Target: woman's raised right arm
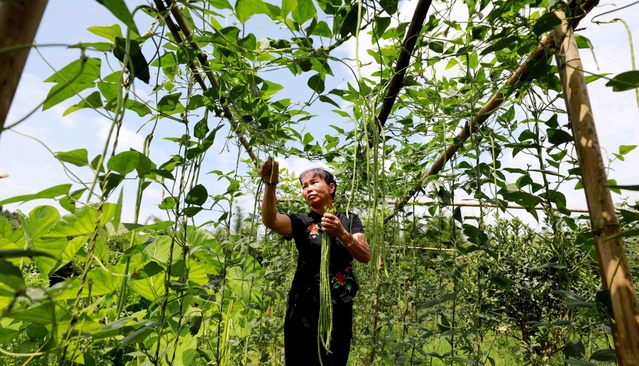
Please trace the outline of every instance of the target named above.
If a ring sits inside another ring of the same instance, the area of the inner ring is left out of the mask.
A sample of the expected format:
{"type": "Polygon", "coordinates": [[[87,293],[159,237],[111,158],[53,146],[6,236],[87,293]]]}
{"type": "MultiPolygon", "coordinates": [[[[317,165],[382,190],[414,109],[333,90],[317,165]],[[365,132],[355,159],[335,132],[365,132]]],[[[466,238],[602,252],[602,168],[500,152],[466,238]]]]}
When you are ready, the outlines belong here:
{"type": "Polygon", "coordinates": [[[279,182],[279,164],[271,157],[269,157],[260,169],[260,174],[262,177],[264,184],[264,195],[261,209],[262,221],[266,227],[271,229],[284,237],[289,238],[292,236],[292,226],[290,218],[286,215],[281,214],[277,212],[276,201],[276,187],[279,182]]]}

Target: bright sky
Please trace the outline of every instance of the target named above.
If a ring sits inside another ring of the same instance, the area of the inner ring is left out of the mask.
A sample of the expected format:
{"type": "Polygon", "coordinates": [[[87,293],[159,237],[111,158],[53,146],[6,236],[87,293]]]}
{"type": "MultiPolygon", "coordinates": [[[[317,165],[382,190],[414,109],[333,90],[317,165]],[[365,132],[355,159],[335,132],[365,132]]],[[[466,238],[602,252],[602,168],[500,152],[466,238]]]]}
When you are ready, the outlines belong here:
{"type": "MultiPolygon", "coordinates": [[[[69,50],[58,45],[102,40],[86,30],[91,26],[107,26],[116,23],[116,19],[97,1],[77,0],[50,0],[36,38],[41,57],[35,50],[31,52],[6,124],[11,124],[26,115],[43,101],[52,84],[42,82],[54,72],[52,68],[59,69],[80,56],[79,50],[69,50]]],[[[37,192],[55,185],[69,182],[61,166],[39,142],[10,131],[5,131],[0,138],[0,172],[10,176],[0,180],[0,199],[37,192]]],[[[15,130],[37,138],[55,152],[84,148],[88,149],[90,159],[102,151],[109,125],[109,120],[85,109],[62,118],[63,111],[74,102],[66,102],[46,111],[38,110],[15,130]]],[[[610,159],[619,146],[639,144],[639,106],[634,92],[615,93],[601,80],[590,84],[589,91],[602,147],[610,159]]],[[[593,41],[597,64],[590,53],[582,50],[582,59],[586,69],[598,73],[606,72],[614,74],[632,69],[627,33],[621,22],[599,25],[594,24],[588,19],[581,22],[579,33],[593,41]]],[[[615,162],[610,165],[610,177],[623,185],[639,184],[639,148],[628,155],[623,163],[615,162]]],[[[143,122],[134,119],[128,122],[120,137],[119,151],[127,150],[131,147],[140,150],[149,127],[143,122]]],[[[219,146],[209,154],[219,154],[214,166],[203,167],[204,172],[216,169],[226,172],[234,171],[237,155],[219,146]]],[[[163,194],[159,188],[153,186],[145,192],[141,221],[152,214],[162,215],[156,207],[163,194]]],[[[631,7],[619,12],[600,17],[599,21],[617,17],[628,21],[636,44],[639,33],[639,19],[636,15],[636,9],[631,7]]],[[[569,200],[569,207],[586,208],[583,190],[565,192],[569,200]]],[[[202,176],[209,192],[224,192],[227,182],[218,182],[214,176],[202,176]]],[[[49,201],[35,201],[19,206],[15,204],[5,205],[6,209],[27,212],[37,205],[52,203],[49,201]]],[[[132,189],[125,191],[125,219],[132,219],[133,196],[132,189]]],[[[153,151],[152,159],[157,163],[165,162],[169,153],[160,146],[153,151]]],[[[307,162],[299,159],[289,159],[281,164],[298,172],[307,162]]],[[[415,1],[403,2],[402,14],[411,14],[415,1]]],[[[599,14],[615,8],[613,4],[603,4],[592,13],[599,14]]],[[[170,128],[162,132],[166,136],[181,136],[180,128],[170,128]]],[[[136,17],[141,32],[148,27],[146,16],[136,17]]],[[[252,209],[253,198],[241,201],[243,207],[252,209]]],[[[129,7],[147,3],[142,0],[128,0],[129,7]]],[[[623,197],[613,194],[613,199],[618,202],[623,197]]],[[[161,141],[162,136],[156,136],[154,141],[161,141]]],[[[352,46],[348,51],[354,57],[352,46]]],[[[511,162],[508,166],[517,165],[511,162]]]]}

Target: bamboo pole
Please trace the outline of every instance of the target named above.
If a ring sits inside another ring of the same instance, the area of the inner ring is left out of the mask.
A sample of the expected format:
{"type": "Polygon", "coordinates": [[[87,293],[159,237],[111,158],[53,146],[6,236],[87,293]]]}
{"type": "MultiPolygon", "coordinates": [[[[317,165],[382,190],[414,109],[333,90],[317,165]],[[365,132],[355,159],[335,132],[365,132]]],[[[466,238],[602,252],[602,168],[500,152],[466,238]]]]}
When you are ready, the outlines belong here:
{"type": "Polygon", "coordinates": [[[38,28],[46,7],[48,0],[17,0],[13,2],[0,1],[0,134],[4,127],[5,121],[16,91],[38,28]]]}
{"type": "Polygon", "coordinates": [[[389,116],[396,99],[397,95],[403,86],[403,82],[406,71],[410,63],[410,59],[413,52],[428,11],[431,4],[431,0],[419,0],[416,7],[410,24],[405,37],[397,62],[394,74],[390,82],[380,110],[377,118],[378,132],[380,135],[383,133],[382,129],[386,122],[389,116]]]}
{"type": "MultiPolygon", "coordinates": [[[[176,43],[180,44],[188,42],[191,47],[198,52],[197,56],[201,67],[214,88],[219,88],[219,83],[214,75],[208,68],[209,64],[205,54],[202,50],[197,42],[192,41],[192,33],[181,11],[173,0],[166,0],[168,7],[164,4],[164,0],[154,0],[157,8],[160,12],[160,14],[174,37],[176,43]],[[171,14],[175,17],[176,22],[172,21],[171,14]]],[[[253,162],[255,167],[259,167],[259,160],[246,137],[241,131],[238,123],[235,119],[227,103],[226,99],[222,96],[220,100],[221,107],[215,107],[216,116],[223,116],[228,120],[232,130],[236,135],[242,146],[246,151],[253,162]]],[[[194,77],[202,88],[204,92],[209,89],[203,79],[197,65],[191,60],[190,67],[194,77]]]]}
{"type": "Polygon", "coordinates": [[[611,319],[611,325],[618,364],[625,366],[639,366],[639,305],[624,251],[624,243],[622,238],[606,239],[620,232],[620,227],[616,217],[597,134],[582,65],[572,27],[570,27],[564,13],[559,11],[555,13],[562,19],[562,26],[551,32],[559,51],[555,54],[563,87],[570,124],[572,130],[588,207],[602,281],[604,289],[609,291],[611,304],[608,309],[611,319]]]}

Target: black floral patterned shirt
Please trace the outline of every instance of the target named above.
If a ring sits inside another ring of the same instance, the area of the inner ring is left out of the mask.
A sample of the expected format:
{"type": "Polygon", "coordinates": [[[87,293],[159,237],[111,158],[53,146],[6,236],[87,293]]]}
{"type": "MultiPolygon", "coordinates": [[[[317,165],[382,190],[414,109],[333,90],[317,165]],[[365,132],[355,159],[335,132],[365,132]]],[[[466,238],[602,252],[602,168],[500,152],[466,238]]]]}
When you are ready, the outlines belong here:
{"type": "MultiPolygon", "coordinates": [[[[289,215],[292,225],[292,237],[287,239],[294,239],[298,253],[298,264],[291,290],[292,294],[304,293],[307,301],[309,296],[312,301],[319,301],[319,288],[322,232],[321,227],[321,216],[313,211],[307,214],[293,214],[289,215]]],[[[356,294],[358,287],[352,267],[353,257],[337,238],[331,236],[330,277],[333,303],[344,303],[351,302],[356,294]]],[[[340,219],[343,226],[352,234],[363,233],[363,226],[358,216],[353,213],[338,212],[336,216],[340,219]]]]}

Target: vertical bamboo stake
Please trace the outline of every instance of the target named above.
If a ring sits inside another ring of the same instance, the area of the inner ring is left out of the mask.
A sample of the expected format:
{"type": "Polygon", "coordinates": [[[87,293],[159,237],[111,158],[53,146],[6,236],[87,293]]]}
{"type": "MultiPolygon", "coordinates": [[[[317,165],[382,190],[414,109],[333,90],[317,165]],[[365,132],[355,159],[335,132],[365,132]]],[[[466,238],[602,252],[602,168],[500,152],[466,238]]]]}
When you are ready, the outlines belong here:
{"type": "Polygon", "coordinates": [[[558,51],[556,57],[574,139],[594,237],[600,272],[604,289],[609,291],[611,302],[609,311],[612,321],[612,330],[618,364],[624,366],[639,365],[639,307],[627,261],[624,252],[624,241],[620,238],[606,240],[611,236],[617,234],[620,230],[610,192],[589,98],[581,61],[572,28],[569,27],[563,12],[557,12],[558,17],[562,20],[562,27],[554,30],[553,34],[558,51]]]}
{"type": "Polygon", "coordinates": [[[48,0],[17,0],[8,2],[0,1],[0,133],[3,129],[5,121],[19,82],[32,44],[47,4],[48,0]]]}

